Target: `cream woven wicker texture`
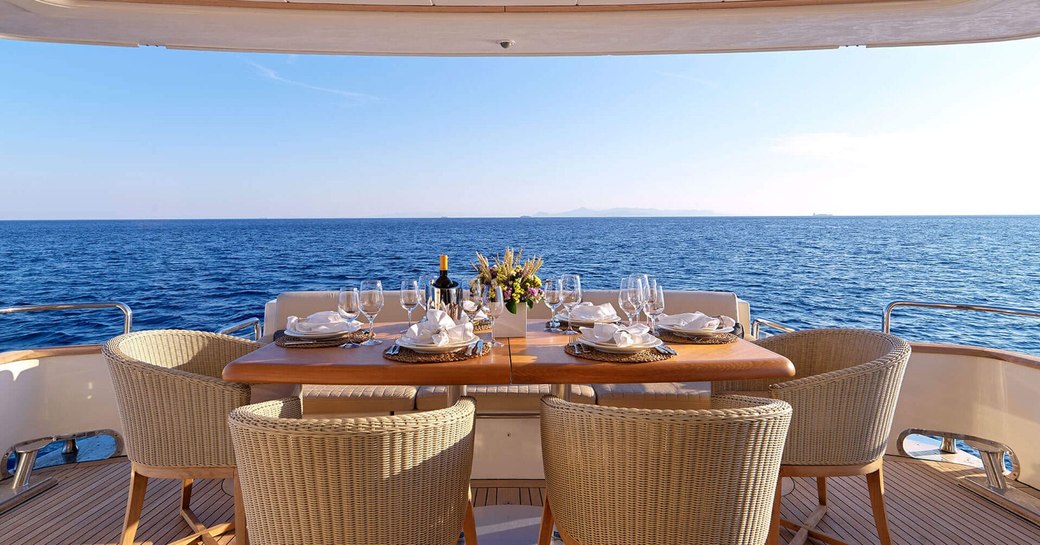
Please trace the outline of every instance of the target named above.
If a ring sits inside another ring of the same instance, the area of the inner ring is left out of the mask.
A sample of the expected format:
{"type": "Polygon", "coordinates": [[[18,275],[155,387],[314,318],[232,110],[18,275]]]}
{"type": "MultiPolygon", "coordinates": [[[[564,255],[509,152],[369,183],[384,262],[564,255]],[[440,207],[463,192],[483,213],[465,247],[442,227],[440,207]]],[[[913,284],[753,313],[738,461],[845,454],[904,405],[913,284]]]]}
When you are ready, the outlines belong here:
{"type": "Polygon", "coordinates": [[[300,401],[294,398],[246,406],[231,413],[229,421],[238,460],[251,543],[261,545],[296,543],[340,545],[387,543],[425,545],[455,545],[467,510],[470,472],[472,466],[474,401],[466,397],[448,409],[394,416],[345,419],[300,420],[300,401]]]}
{"type": "Polygon", "coordinates": [[[550,397],[543,398],[541,430],[548,500],[560,531],[582,545],[610,545],[644,543],[681,543],[691,545],[726,545],[762,544],[767,534],[783,446],[792,411],[786,402],[759,398],[713,396],[711,410],[668,410],[615,408],[571,403],[550,397]]]}
{"type": "Polygon", "coordinates": [[[757,344],[791,359],[797,370],[797,378],[781,382],[776,380],[724,381],[712,383],[717,392],[752,392],[769,391],[773,398],[787,401],[795,409],[782,462],[786,465],[849,465],[869,463],[880,458],[886,447],[902,379],[911,351],[909,343],[892,335],[866,330],[842,329],[822,329],[789,333],[759,340],[757,344]]]}
{"type": "Polygon", "coordinates": [[[113,382],[121,418],[125,429],[127,454],[132,462],[159,467],[234,467],[235,461],[226,419],[230,411],[250,401],[249,385],[225,382],[221,378],[222,369],[229,362],[258,348],[258,343],[220,334],[177,330],[153,330],[120,335],[102,347],[113,382]]]}

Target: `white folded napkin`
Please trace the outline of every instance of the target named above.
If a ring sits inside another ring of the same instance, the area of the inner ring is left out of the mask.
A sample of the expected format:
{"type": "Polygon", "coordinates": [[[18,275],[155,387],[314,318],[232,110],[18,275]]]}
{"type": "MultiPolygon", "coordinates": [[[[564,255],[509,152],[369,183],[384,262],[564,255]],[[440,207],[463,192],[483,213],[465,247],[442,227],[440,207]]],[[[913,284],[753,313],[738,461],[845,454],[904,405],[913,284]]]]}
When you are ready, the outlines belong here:
{"type": "Polygon", "coordinates": [[[473,339],[473,324],[467,319],[463,319],[457,322],[441,309],[428,309],[426,316],[426,320],[412,325],[403,336],[415,344],[441,346],[454,342],[467,341],[473,339]]]}
{"type": "Polygon", "coordinates": [[[296,316],[288,316],[287,323],[287,329],[303,333],[343,333],[356,331],[363,326],[361,323],[355,320],[348,322],[336,311],[322,311],[301,319],[296,316]]]}
{"type": "Polygon", "coordinates": [[[585,302],[577,304],[570,310],[569,318],[574,320],[594,322],[606,322],[618,320],[618,316],[614,308],[611,303],[605,303],[601,305],[594,305],[590,302],[585,302]]]}
{"type": "Polygon", "coordinates": [[[651,343],[654,338],[649,332],[648,326],[641,324],[636,324],[629,326],[622,326],[611,323],[598,323],[593,327],[583,327],[579,328],[583,337],[590,341],[600,343],[614,343],[617,347],[639,346],[651,343]]]}
{"type": "Polygon", "coordinates": [[[694,312],[671,315],[662,314],[658,320],[659,325],[672,327],[681,330],[708,330],[732,328],[735,324],[735,320],[727,316],[721,316],[722,319],[706,315],[700,312],[694,312]]]}

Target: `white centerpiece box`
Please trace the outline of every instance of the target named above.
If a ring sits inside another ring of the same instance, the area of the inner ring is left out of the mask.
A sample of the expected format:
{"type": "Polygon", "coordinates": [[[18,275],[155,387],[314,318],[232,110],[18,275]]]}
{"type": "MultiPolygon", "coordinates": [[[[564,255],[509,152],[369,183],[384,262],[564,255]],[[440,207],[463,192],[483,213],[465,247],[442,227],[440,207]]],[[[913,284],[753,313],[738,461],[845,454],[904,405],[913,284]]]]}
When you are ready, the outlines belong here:
{"type": "Polygon", "coordinates": [[[516,314],[506,311],[499,317],[495,320],[494,331],[495,338],[527,338],[527,332],[528,308],[526,305],[519,305],[516,314]]]}

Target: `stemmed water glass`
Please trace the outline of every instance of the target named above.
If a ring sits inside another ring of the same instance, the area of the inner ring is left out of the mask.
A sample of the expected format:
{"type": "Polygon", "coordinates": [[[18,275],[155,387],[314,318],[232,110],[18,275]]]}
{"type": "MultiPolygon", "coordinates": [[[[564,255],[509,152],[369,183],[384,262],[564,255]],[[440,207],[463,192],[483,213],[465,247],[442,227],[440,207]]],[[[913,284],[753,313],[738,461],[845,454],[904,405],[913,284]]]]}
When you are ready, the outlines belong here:
{"type": "MultiPolygon", "coordinates": [[[[420,294],[419,285],[416,280],[406,280],[401,281],[400,298],[400,304],[407,311],[408,329],[412,324],[411,314],[420,304],[420,300],[425,296],[420,294]]],[[[408,332],[406,328],[402,333],[408,332]]]]}
{"type": "Polygon", "coordinates": [[[647,274],[642,274],[640,275],[644,280],[644,291],[646,294],[646,303],[643,310],[648,319],[648,325],[652,325],[652,321],[650,313],[650,306],[651,300],[655,297],[658,284],[655,277],[647,274]]]}
{"type": "Polygon", "coordinates": [[[637,305],[637,309],[634,318],[638,320],[640,313],[642,313],[649,299],[649,284],[647,275],[643,274],[634,274],[628,276],[629,284],[629,289],[632,290],[632,302],[637,305]]]}
{"type": "Polygon", "coordinates": [[[655,283],[651,291],[651,297],[647,304],[645,311],[650,321],[650,326],[652,334],[656,332],[658,315],[659,316],[665,312],[665,296],[663,287],[655,283]]]}
{"type": "MultiPolygon", "coordinates": [[[[343,287],[339,291],[337,310],[339,315],[343,317],[347,322],[351,322],[355,320],[360,313],[360,303],[358,287],[343,287]]],[[[350,342],[340,346],[347,348],[354,348],[358,346],[357,343],[350,342]]]]}
{"type": "Polygon", "coordinates": [[[628,319],[628,325],[633,325],[635,322],[635,317],[639,314],[640,305],[639,301],[642,294],[641,279],[633,275],[628,277],[622,278],[618,296],[618,303],[620,308],[626,315],[628,319]]]}
{"type": "Polygon", "coordinates": [[[419,305],[425,313],[428,307],[428,293],[427,289],[429,285],[429,281],[422,275],[419,275],[417,282],[417,289],[419,296],[419,305]]]}
{"type": "Polygon", "coordinates": [[[470,285],[466,300],[463,304],[463,309],[471,322],[475,321],[477,314],[479,314],[483,306],[484,301],[483,286],[479,279],[473,279],[470,283],[470,285]]]}
{"type": "Polygon", "coordinates": [[[504,343],[497,342],[495,338],[494,328],[496,319],[501,316],[505,309],[505,302],[501,286],[496,285],[492,286],[489,285],[484,288],[483,301],[483,305],[491,322],[491,334],[490,343],[492,347],[501,347],[504,343]]]}
{"type": "Polygon", "coordinates": [[[560,279],[561,290],[563,295],[563,304],[568,314],[568,318],[569,326],[565,333],[569,335],[574,335],[578,334],[573,323],[570,319],[571,312],[575,306],[581,303],[582,299],[582,292],[580,276],[577,274],[563,274],[560,279]]]}
{"type": "Polygon", "coordinates": [[[384,306],[384,297],[382,285],[380,280],[366,280],[361,283],[360,298],[360,307],[362,312],[369,321],[370,338],[360,344],[368,346],[382,344],[382,340],[374,338],[374,321],[377,315],[384,306]]]}
{"type": "Polygon", "coordinates": [[[559,320],[557,314],[558,309],[563,302],[563,295],[560,281],[555,279],[547,279],[543,281],[542,290],[543,300],[546,305],[552,312],[551,318],[545,331],[557,333],[561,332],[559,320]]]}

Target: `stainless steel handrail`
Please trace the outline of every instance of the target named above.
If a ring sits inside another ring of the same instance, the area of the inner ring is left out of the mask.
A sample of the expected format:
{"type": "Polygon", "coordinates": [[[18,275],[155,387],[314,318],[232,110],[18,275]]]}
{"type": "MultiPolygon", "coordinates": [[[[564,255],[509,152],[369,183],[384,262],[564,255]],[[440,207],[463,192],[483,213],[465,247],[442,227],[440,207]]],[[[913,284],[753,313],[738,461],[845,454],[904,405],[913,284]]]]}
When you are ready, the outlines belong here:
{"type": "Polygon", "coordinates": [[[260,319],[254,317],[235,324],[226,328],[219,330],[218,333],[228,335],[230,335],[236,332],[252,327],[254,336],[254,340],[259,340],[262,335],[260,319]]]}
{"type": "Polygon", "coordinates": [[[102,302],[98,303],[70,303],[38,305],[16,306],[0,308],[0,314],[9,314],[25,312],[56,311],[65,310],[98,309],[115,308],[120,310],[124,316],[124,333],[130,333],[132,326],[132,311],[127,305],[117,302],[102,302]]]}
{"type": "Polygon", "coordinates": [[[757,340],[762,325],[764,326],[781,331],[786,333],[795,332],[797,329],[775,322],[757,317],[752,323],[751,333],[751,337],[757,340]]]}
{"type": "Polygon", "coordinates": [[[890,333],[892,312],[895,308],[902,307],[909,307],[975,311],[996,313],[1040,318],[1040,311],[1032,310],[965,304],[939,303],[912,301],[894,301],[886,306],[883,316],[882,331],[885,333],[890,333]]]}

